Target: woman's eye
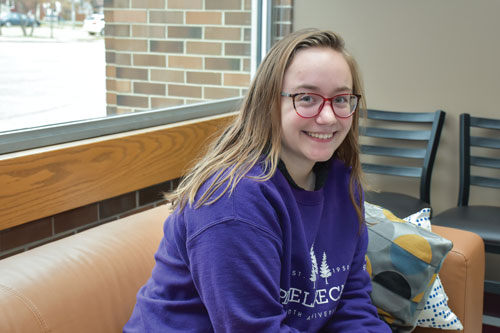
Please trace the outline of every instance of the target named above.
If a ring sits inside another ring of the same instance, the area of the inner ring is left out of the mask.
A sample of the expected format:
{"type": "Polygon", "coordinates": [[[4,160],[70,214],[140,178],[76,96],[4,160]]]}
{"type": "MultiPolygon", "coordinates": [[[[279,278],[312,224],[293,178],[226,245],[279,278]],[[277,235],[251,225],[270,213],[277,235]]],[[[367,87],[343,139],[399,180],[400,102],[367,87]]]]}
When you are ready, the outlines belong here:
{"type": "Polygon", "coordinates": [[[342,104],[347,103],[347,99],[346,96],[339,96],[335,98],[334,101],[335,104],[342,104]]]}
{"type": "Polygon", "coordinates": [[[308,95],[303,95],[301,96],[300,97],[300,102],[312,102],[313,100],[312,96],[308,95]]]}

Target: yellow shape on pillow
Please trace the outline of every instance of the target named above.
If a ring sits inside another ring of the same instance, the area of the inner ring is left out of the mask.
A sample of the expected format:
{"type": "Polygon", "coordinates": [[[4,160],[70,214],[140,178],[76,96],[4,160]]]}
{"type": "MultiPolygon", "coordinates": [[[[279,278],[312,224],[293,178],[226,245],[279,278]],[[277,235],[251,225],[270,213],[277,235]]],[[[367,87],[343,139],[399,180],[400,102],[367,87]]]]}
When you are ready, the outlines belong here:
{"type": "Polygon", "coordinates": [[[393,242],[410,253],[421,260],[429,264],[431,263],[432,257],[432,250],[430,245],[424,237],[414,234],[407,234],[396,238],[393,242]]]}
{"type": "Polygon", "coordinates": [[[368,273],[371,278],[372,276],[372,267],[371,262],[368,256],[366,255],[365,254],[366,270],[368,273]]]}
{"type": "Polygon", "coordinates": [[[399,218],[396,216],[390,211],[386,209],[382,209],[382,211],[385,217],[391,221],[395,222],[399,222],[404,223],[407,221],[403,221],[405,220],[399,218]]]}
{"type": "Polygon", "coordinates": [[[429,286],[432,286],[434,283],[438,274],[436,273],[434,274],[433,275],[429,283],[429,286]]]}
{"type": "Polygon", "coordinates": [[[388,323],[388,324],[392,324],[395,320],[395,318],[389,313],[379,308],[377,308],[378,314],[381,316],[379,317],[383,317],[384,321],[388,323]]]}
{"type": "Polygon", "coordinates": [[[425,291],[421,293],[420,293],[413,298],[412,301],[417,302],[415,303],[420,303],[420,302],[422,299],[425,293],[425,291]]]}

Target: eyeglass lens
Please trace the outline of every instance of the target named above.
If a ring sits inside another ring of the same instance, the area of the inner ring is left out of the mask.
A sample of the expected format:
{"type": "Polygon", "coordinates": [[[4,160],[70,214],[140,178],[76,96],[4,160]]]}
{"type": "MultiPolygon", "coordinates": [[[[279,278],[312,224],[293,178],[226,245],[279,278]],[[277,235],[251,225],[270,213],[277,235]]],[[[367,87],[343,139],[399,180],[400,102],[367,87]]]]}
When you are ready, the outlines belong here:
{"type": "MultiPolygon", "coordinates": [[[[294,97],[294,103],[296,111],[303,117],[307,118],[316,116],[321,111],[320,109],[325,101],[325,100],[321,95],[313,94],[307,94],[299,94],[294,97]]],[[[340,117],[349,117],[355,110],[358,102],[358,98],[356,95],[348,94],[343,94],[332,97],[331,101],[335,114],[340,117]]]]}

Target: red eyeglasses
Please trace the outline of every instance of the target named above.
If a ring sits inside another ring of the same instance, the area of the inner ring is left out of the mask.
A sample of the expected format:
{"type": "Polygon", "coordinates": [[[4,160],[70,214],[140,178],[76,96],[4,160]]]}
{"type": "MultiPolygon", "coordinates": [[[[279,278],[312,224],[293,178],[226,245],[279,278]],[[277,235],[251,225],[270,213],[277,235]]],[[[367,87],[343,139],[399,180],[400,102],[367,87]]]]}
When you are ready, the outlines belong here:
{"type": "Polygon", "coordinates": [[[291,97],[293,100],[294,109],[299,116],[303,118],[313,118],[319,115],[327,101],[330,101],[334,114],[340,118],[349,118],[355,111],[361,96],[356,94],[341,94],[328,98],[326,98],[321,95],[313,93],[297,93],[293,94],[281,92],[281,96],[287,97],[291,97]]]}

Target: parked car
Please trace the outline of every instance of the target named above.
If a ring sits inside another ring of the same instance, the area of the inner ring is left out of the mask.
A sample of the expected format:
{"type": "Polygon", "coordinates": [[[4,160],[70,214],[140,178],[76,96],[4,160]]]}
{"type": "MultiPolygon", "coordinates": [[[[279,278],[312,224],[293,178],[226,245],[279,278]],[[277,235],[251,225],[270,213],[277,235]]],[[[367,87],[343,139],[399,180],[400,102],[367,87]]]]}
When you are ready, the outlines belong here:
{"type": "Polygon", "coordinates": [[[31,26],[35,23],[35,26],[40,26],[40,22],[32,17],[27,16],[26,14],[15,12],[10,12],[0,18],[0,25],[3,26],[21,25],[23,21],[25,26],[31,26]]]}
{"type": "Polygon", "coordinates": [[[103,36],[104,34],[105,25],[104,16],[103,14],[92,14],[91,16],[87,17],[84,21],[83,26],[83,30],[88,32],[91,35],[99,34],[99,35],[103,36]]]}

